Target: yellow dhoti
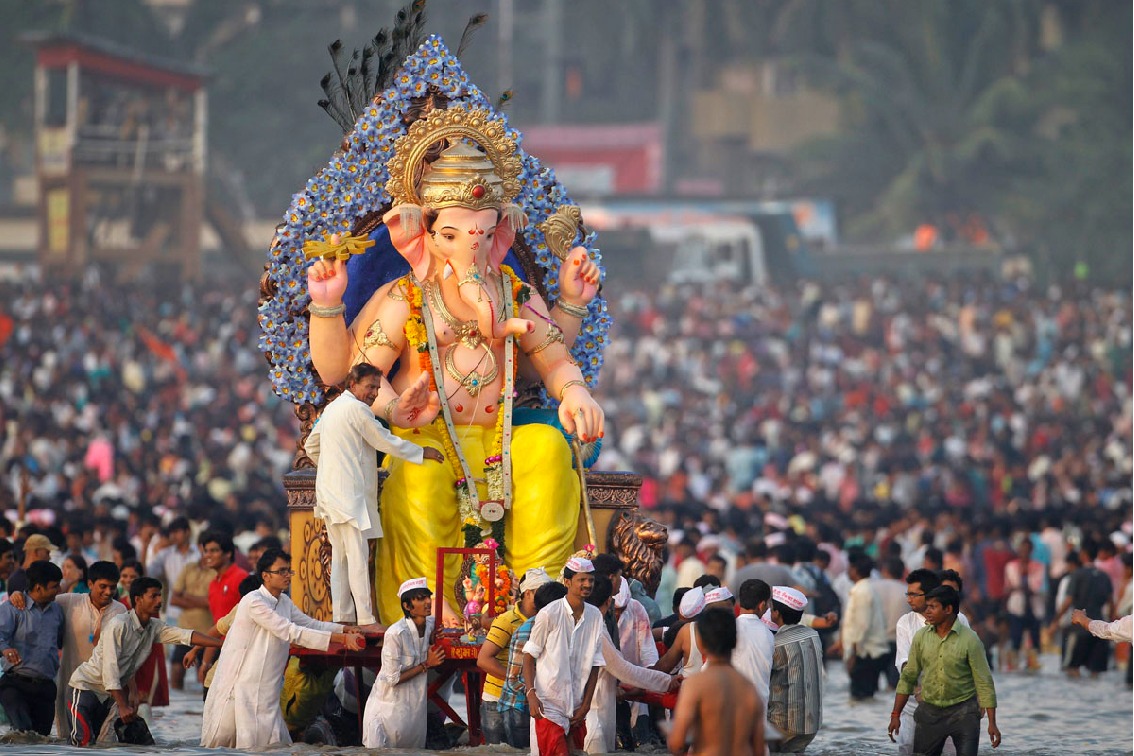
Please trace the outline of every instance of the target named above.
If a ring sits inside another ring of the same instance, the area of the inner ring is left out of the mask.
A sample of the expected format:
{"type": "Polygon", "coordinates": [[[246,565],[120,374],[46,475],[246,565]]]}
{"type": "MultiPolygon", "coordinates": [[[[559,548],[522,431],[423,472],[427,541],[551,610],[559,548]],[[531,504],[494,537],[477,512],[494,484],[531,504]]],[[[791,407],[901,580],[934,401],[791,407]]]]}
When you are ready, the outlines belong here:
{"type": "MultiPolygon", "coordinates": [[[[386,464],[389,473],[381,492],[380,518],[384,535],[378,542],[376,561],[377,602],[380,621],[388,625],[404,617],[396,591],[405,579],[425,577],[436,594],[437,547],[463,547],[464,542],[454,485],[457,480],[450,462],[439,463],[427,460],[419,465],[387,457],[386,464]]],[[[566,440],[558,429],[541,423],[515,426],[512,439],[513,507],[505,516],[505,560],[519,578],[529,568],[542,566],[554,577],[572,553],[579,520],[580,485],[566,440]]],[[[474,478],[484,479],[484,460],[490,453],[495,427],[457,427],[458,442],[474,478]]],[[[444,452],[444,446],[434,426],[414,430],[395,429],[398,436],[444,452]]],[[[458,554],[446,559],[444,596],[456,608],[454,587],[463,560],[458,554]]],[[[488,497],[483,482],[477,486],[482,501],[488,497]]]]}

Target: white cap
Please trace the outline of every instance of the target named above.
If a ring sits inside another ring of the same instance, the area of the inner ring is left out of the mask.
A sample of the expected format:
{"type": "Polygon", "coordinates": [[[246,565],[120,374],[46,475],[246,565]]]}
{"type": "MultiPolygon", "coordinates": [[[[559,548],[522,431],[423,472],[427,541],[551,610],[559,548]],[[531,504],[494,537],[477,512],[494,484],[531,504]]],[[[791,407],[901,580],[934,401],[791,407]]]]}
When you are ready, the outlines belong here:
{"type": "Polygon", "coordinates": [[[777,586],[772,588],[772,600],[782,604],[793,610],[802,611],[807,603],[807,598],[803,593],[794,588],[783,586],[777,586]]]}
{"type": "Polygon", "coordinates": [[[771,617],[771,609],[767,609],[763,615],[761,615],[760,620],[770,629],[774,632],[778,630],[779,628],[774,622],[771,617]]]}
{"type": "Polygon", "coordinates": [[[713,589],[705,594],[705,604],[711,604],[717,602],[724,601],[733,598],[733,595],[727,587],[721,586],[713,589]]]}
{"type": "Polygon", "coordinates": [[[616,608],[621,609],[627,606],[631,597],[631,593],[628,579],[624,577],[621,580],[619,591],[614,598],[614,604],[616,608]]]}
{"type": "Polygon", "coordinates": [[[719,549],[721,545],[721,540],[718,536],[711,534],[703,536],[696,547],[698,552],[714,548],[719,549]]]}
{"type": "Polygon", "coordinates": [[[702,587],[694,587],[685,593],[679,605],[679,614],[686,619],[691,619],[700,613],[705,608],[705,596],[702,587]]]}
{"type": "Polygon", "coordinates": [[[398,594],[399,598],[409,591],[417,589],[424,589],[429,591],[427,579],[423,577],[419,578],[409,579],[402,583],[398,590],[398,594]]]}
{"type": "Polygon", "coordinates": [[[543,567],[528,569],[525,573],[523,578],[520,582],[519,587],[520,592],[523,593],[530,590],[534,590],[545,584],[550,583],[551,579],[543,567]]]}
{"type": "Polygon", "coordinates": [[[594,568],[593,564],[590,560],[580,557],[571,557],[566,564],[566,569],[570,569],[573,573],[589,573],[594,572],[594,568]]]}

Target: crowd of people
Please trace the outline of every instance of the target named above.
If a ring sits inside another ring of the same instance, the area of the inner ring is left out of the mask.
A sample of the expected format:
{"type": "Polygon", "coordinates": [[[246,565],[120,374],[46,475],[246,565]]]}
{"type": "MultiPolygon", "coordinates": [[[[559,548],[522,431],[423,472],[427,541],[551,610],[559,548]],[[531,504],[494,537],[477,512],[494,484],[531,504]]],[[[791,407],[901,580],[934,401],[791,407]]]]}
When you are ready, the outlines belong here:
{"type": "MultiPolygon", "coordinates": [[[[901,690],[896,621],[914,604],[908,579],[922,569],[954,581],[963,616],[984,643],[993,670],[1035,669],[1040,652],[1058,651],[1069,674],[1102,672],[1115,663],[1111,645],[1087,631],[1090,620],[1110,621],[1131,613],[1131,304],[1128,291],[958,278],[913,281],[870,278],[838,285],[669,287],[653,292],[619,288],[609,299],[615,322],[598,396],[609,420],[598,467],[642,473],[641,505],[670,529],[669,557],[648,619],[654,624],[703,576],[713,577],[743,605],[747,580],[799,592],[805,601],[798,624],[814,626],[826,657],[841,655],[852,670],[852,698],[872,697],[882,679],[901,690]]],[[[233,565],[252,570],[260,553],[279,545],[285,510],[281,480],[294,457],[299,428],[291,407],[272,395],[256,345],[256,292],[220,281],[169,292],[112,283],[91,269],[80,282],[46,284],[30,273],[0,281],[0,508],[7,553],[21,556],[0,575],[8,590],[30,590],[20,575],[49,552],[59,564],[64,592],[90,591],[92,562],[115,563],[115,587],[129,603],[132,589],[118,581],[158,576],[176,621],[205,636],[227,612],[209,610],[208,587],[233,565]]],[[[499,698],[510,705],[507,673],[524,667],[497,643],[499,698]]],[[[165,674],[178,686],[183,674],[176,663],[154,670],[154,691],[165,674]]],[[[608,590],[611,607],[627,606],[616,578],[608,590]]],[[[629,654],[634,667],[651,667],[650,654],[629,654]]],[[[240,581],[222,581],[238,600],[240,581]]]]}

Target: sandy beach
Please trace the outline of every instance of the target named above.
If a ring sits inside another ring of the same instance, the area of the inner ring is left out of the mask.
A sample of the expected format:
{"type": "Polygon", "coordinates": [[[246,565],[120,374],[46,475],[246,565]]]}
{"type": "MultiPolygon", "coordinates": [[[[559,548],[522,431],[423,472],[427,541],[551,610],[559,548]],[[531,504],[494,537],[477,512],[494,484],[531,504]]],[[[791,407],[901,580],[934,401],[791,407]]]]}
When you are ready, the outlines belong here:
{"type": "MultiPolygon", "coordinates": [[[[1004,738],[1001,747],[993,751],[984,733],[980,754],[1034,754],[1041,756],[1072,754],[1108,755],[1134,753],[1134,699],[1120,672],[1114,669],[1097,680],[1068,680],[1058,672],[1056,656],[1046,655],[1041,674],[998,674],[996,680],[999,701],[998,722],[1004,738]]],[[[897,748],[885,734],[893,693],[880,693],[872,703],[849,704],[846,675],[839,664],[828,665],[823,728],[806,753],[821,756],[897,754],[897,748]]],[[[199,748],[198,744],[203,703],[195,680],[183,691],[171,691],[171,706],[155,710],[153,729],[158,747],[118,749],[136,753],[214,754],[235,752],[199,748]]],[[[0,743],[2,752],[16,754],[77,754],[83,751],[54,742],[12,742],[6,737],[0,743]]],[[[318,748],[305,744],[272,749],[271,753],[320,754],[355,754],[370,753],[364,748],[318,748]]],[[[480,754],[516,754],[518,750],[498,747],[456,748],[453,753],[480,754]]],[[[400,753],[438,753],[415,751],[396,751],[400,753]]]]}

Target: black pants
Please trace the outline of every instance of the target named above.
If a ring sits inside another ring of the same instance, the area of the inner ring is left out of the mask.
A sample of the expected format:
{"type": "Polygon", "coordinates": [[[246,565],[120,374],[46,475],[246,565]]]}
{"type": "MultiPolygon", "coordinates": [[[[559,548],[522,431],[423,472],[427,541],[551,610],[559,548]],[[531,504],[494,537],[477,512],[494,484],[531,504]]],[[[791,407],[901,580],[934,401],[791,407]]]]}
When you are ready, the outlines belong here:
{"type": "Polygon", "coordinates": [[[952,738],[958,756],[977,756],[980,737],[980,710],[976,696],[965,701],[948,707],[938,707],[923,701],[919,704],[914,716],[916,727],[914,735],[914,753],[919,755],[940,756],[947,738],[952,738]]]}
{"type": "Polygon", "coordinates": [[[889,643],[889,650],[882,660],[882,672],[885,676],[890,689],[896,689],[900,677],[900,673],[896,666],[896,658],[897,646],[896,642],[889,643]]]}
{"type": "Polygon", "coordinates": [[[108,719],[117,718],[117,705],[113,697],[102,699],[92,691],[68,688],[68,723],[70,727],[68,738],[71,745],[81,747],[92,745],[98,741],[108,719]]]}
{"type": "Polygon", "coordinates": [[[878,680],[884,657],[878,657],[856,656],[853,668],[849,674],[849,682],[851,699],[863,699],[872,698],[878,689],[878,680]]]}
{"type": "Polygon", "coordinates": [[[0,678],[0,702],[13,729],[17,731],[34,731],[45,736],[49,735],[53,724],[56,694],[55,680],[35,678],[18,674],[9,673],[0,678]]]}

